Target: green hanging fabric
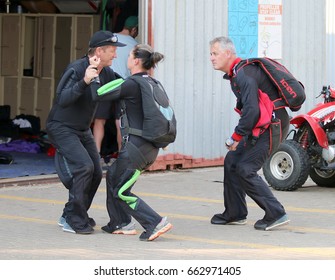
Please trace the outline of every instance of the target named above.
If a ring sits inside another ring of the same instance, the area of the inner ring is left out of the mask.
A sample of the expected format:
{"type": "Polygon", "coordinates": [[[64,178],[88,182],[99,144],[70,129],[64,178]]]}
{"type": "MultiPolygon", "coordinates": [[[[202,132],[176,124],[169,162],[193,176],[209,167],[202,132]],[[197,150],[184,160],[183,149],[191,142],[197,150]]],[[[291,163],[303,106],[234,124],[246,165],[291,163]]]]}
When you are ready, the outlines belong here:
{"type": "Polygon", "coordinates": [[[100,25],[101,30],[108,30],[109,23],[109,19],[107,9],[107,4],[108,0],[102,0],[101,17],[101,27],[100,25]]]}

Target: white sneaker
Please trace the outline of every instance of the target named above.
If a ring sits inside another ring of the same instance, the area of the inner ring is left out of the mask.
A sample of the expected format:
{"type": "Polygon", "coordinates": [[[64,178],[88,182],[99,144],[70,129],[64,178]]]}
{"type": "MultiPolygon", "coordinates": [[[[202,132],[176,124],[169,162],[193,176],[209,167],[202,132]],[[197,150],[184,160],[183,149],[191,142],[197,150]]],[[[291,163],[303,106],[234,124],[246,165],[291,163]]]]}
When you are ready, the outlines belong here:
{"type": "Polygon", "coordinates": [[[63,227],[63,231],[65,232],[74,233],[74,234],[76,233],[75,230],[73,230],[71,226],[65,221],[64,220],[63,227]]]}
{"type": "Polygon", "coordinates": [[[132,235],[136,235],[137,233],[136,229],[135,228],[135,224],[134,222],[130,222],[129,224],[124,226],[119,229],[116,230],[111,233],[113,234],[117,234],[132,235]]]}
{"type": "Polygon", "coordinates": [[[149,237],[148,232],[144,231],[139,238],[142,241],[152,241],[154,240],[171,229],[173,228],[172,224],[168,222],[167,217],[163,217],[160,223],[156,226],[154,230],[149,237]]]}
{"type": "Polygon", "coordinates": [[[66,220],[62,215],[59,219],[58,224],[60,227],[63,227],[66,222],[66,220]]]}

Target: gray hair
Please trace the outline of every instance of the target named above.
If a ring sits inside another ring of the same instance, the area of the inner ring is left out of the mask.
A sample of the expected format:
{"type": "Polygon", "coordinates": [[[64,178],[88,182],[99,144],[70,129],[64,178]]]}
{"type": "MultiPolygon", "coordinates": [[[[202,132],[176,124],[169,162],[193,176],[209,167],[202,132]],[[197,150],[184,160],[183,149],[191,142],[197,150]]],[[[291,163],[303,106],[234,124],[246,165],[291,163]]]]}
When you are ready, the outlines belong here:
{"type": "Polygon", "coordinates": [[[230,50],[231,53],[236,54],[236,50],[234,44],[231,39],[227,37],[221,36],[222,37],[217,37],[210,41],[210,46],[214,45],[215,43],[219,43],[222,49],[225,49],[230,50]]]}

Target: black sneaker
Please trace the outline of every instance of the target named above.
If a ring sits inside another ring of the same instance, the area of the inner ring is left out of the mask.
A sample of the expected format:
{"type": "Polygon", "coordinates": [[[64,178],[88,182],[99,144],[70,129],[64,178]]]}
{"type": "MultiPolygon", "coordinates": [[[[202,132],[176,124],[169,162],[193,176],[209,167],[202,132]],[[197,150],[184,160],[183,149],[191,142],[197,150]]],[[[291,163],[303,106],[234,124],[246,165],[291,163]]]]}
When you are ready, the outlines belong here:
{"type": "Polygon", "coordinates": [[[254,228],[258,230],[262,230],[267,231],[275,228],[281,226],[288,224],[291,221],[287,218],[289,217],[285,214],[280,218],[274,221],[270,222],[266,222],[262,219],[257,221],[254,225],[254,228]]]}
{"type": "Polygon", "coordinates": [[[89,218],[88,223],[91,227],[95,227],[96,225],[96,223],[94,219],[90,217],[89,218]]]}
{"type": "Polygon", "coordinates": [[[140,241],[148,241],[149,238],[151,234],[149,232],[146,231],[142,232],[142,233],[139,237],[140,241]]]}
{"type": "Polygon", "coordinates": [[[222,214],[219,213],[214,215],[211,220],[211,224],[220,225],[244,225],[248,222],[247,221],[246,219],[239,219],[231,221],[228,221],[224,219],[222,214]]]}

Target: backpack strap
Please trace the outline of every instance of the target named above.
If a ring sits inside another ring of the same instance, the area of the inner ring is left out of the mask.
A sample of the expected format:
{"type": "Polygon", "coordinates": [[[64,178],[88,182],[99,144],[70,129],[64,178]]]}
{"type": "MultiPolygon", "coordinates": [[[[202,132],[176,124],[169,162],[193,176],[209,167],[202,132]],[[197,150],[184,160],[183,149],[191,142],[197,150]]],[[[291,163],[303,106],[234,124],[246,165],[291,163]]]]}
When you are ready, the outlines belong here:
{"type": "MultiPolygon", "coordinates": [[[[120,99],[119,102],[121,109],[121,132],[123,141],[126,142],[128,141],[129,135],[130,134],[138,136],[142,136],[142,133],[143,131],[139,129],[131,128],[129,125],[129,121],[128,121],[126,104],[124,99],[120,99]]],[[[127,78],[130,79],[131,77],[127,78]]],[[[135,79],[131,79],[134,80],[135,82],[135,79]]]]}
{"type": "MultiPolygon", "coordinates": [[[[131,134],[138,136],[142,136],[143,134],[143,130],[132,128],[129,125],[129,123],[126,111],[126,107],[125,100],[120,100],[121,109],[122,115],[121,130],[123,127],[126,138],[128,138],[130,133],[131,134]]],[[[141,76],[131,76],[127,78],[132,80],[138,84],[140,88],[141,94],[142,94],[140,83],[139,84],[138,79],[145,79],[149,78],[153,79],[148,75],[143,75],[141,76]]],[[[122,135],[123,137],[123,132],[122,135]]]]}

